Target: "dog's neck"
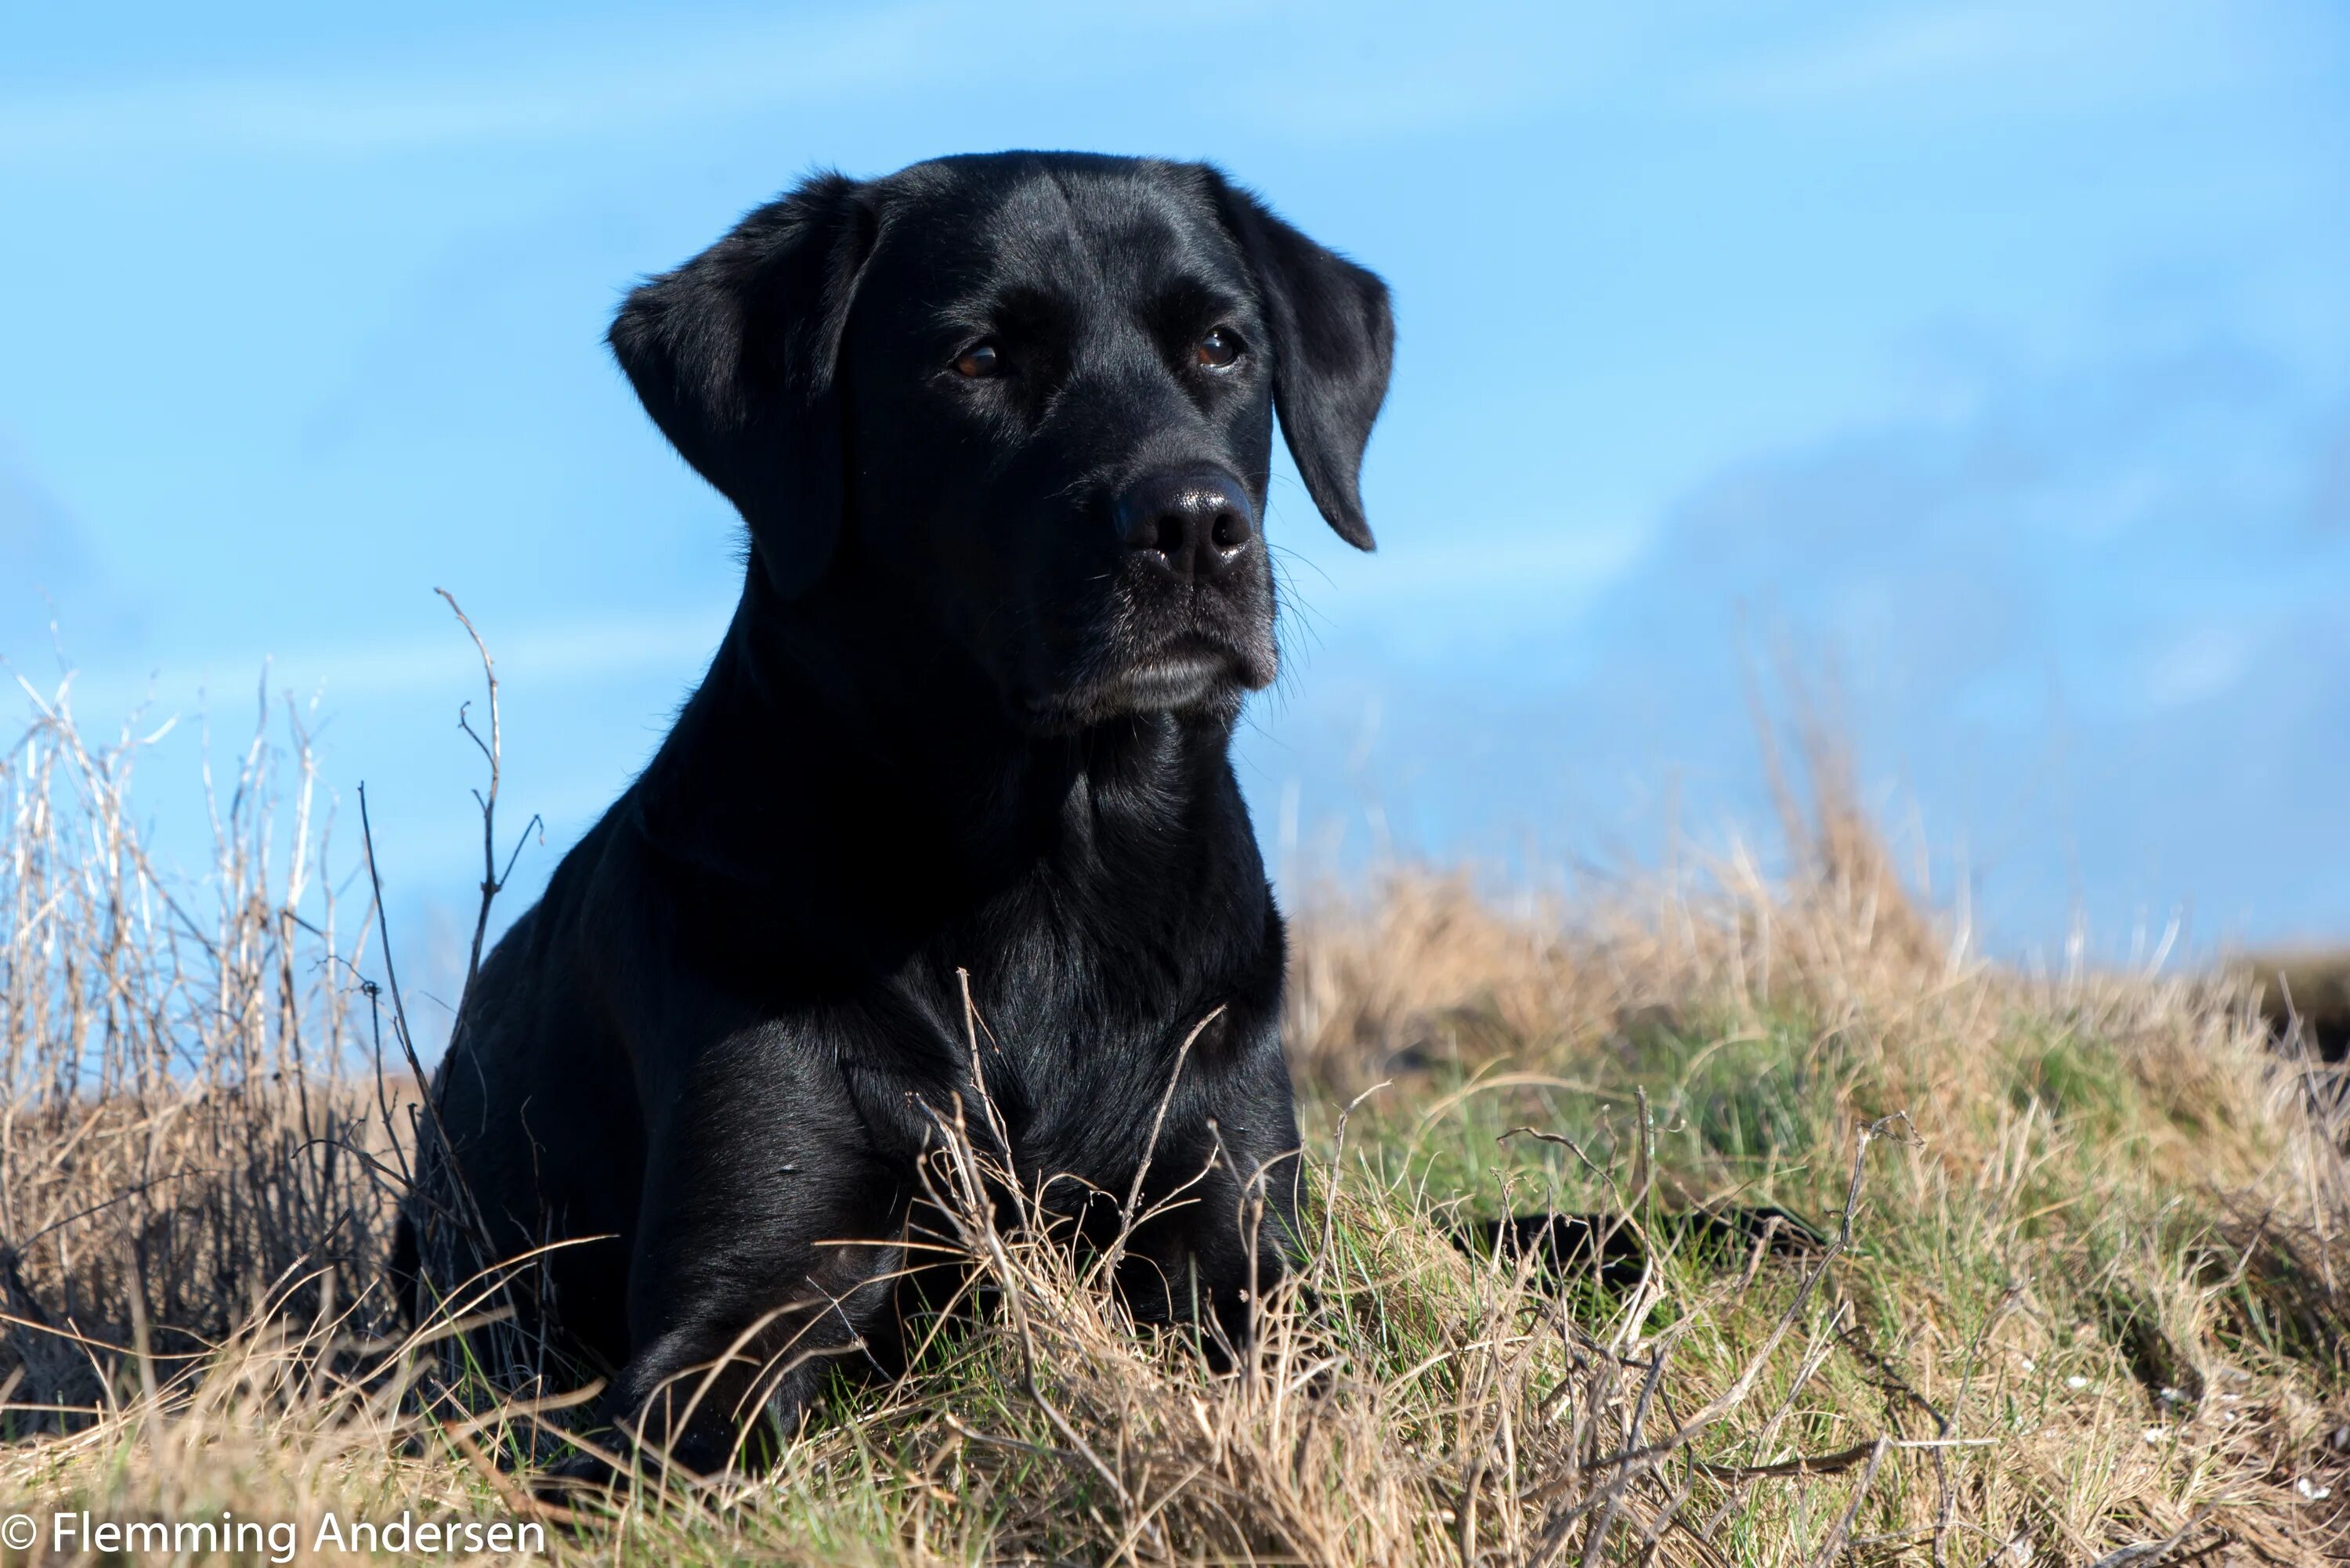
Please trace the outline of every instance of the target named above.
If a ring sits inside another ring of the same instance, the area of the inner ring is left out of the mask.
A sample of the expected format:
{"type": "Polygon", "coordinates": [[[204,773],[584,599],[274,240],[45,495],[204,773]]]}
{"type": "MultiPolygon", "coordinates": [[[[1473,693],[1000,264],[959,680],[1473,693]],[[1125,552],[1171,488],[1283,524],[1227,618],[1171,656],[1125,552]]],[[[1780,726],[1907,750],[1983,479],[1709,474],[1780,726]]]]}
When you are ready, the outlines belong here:
{"type": "Polygon", "coordinates": [[[1080,877],[1102,870],[1127,841],[1180,841],[1199,824],[1201,808],[1240,810],[1227,760],[1232,722],[1213,714],[1129,714],[1075,731],[1042,733],[1018,724],[983,670],[932,628],[908,625],[879,595],[841,590],[788,603],[775,595],[754,563],[737,612],[704,680],[634,790],[640,822],[663,851],[750,879],[873,881],[900,865],[913,881],[935,884],[943,877],[975,891],[1053,866],[1080,877]]]}

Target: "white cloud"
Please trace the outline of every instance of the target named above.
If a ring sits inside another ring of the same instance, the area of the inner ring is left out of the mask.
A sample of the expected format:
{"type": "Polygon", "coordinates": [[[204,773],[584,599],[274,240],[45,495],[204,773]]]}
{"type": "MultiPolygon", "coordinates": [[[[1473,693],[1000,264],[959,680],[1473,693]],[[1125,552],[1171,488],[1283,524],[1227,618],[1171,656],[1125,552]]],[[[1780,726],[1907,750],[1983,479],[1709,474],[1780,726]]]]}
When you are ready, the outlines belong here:
{"type": "Polygon", "coordinates": [[[524,140],[617,131],[671,119],[701,118],[765,106],[832,102],[884,82],[903,85],[935,74],[959,58],[973,30],[952,7],[920,0],[861,12],[846,19],[801,20],[723,30],[660,25],[651,34],[563,35],[567,46],[533,54],[530,39],[476,40],[472,53],[534,57],[431,69],[388,67],[135,82],[47,94],[20,94],[0,104],[0,159],[25,161],[153,148],[326,155],[383,152],[492,140],[524,140]]]}
{"type": "Polygon", "coordinates": [[[2258,650],[2256,638],[2242,626],[2207,624],[2193,628],[2151,658],[2145,678],[2145,699],[2157,709],[2183,705],[2222,693],[2241,680],[2250,668],[2258,650]]]}
{"type": "Polygon", "coordinates": [[[1644,525],[1562,522],[1533,531],[1464,530],[1451,542],[1407,549],[1383,549],[1348,587],[1349,597],[1367,607],[1406,606],[1422,613],[1437,603],[1475,606],[1488,616],[1513,602],[1535,600],[1550,604],[1585,599],[1617,580],[1631,566],[1649,533],[1644,525]],[[1472,548],[1460,542],[1468,537],[1476,541],[1472,548]]]}
{"type": "Polygon", "coordinates": [[[1970,6],[1875,20],[1804,49],[1774,56],[1723,72],[1716,80],[1725,95],[1760,100],[1802,101],[1888,89],[2013,67],[2046,51],[2050,36],[2023,13],[1970,6]]]}
{"type": "MultiPolygon", "coordinates": [[[[905,0],[838,16],[799,16],[747,26],[702,26],[671,14],[597,31],[580,26],[452,39],[453,65],[408,62],[128,82],[14,96],[0,101],[0,161],[53,166],[61,159],[154,151],[338,157],[601,136],[764,110],[911,102],[943,91],[981,95],[972,117],[986,125],[1006,109],[1125,83],[1166,95],[1171,111],[1251,121],[1315,140],[1484,121],[1557,88],[1563,43],[1556,29],[1505,7],[1481,8],[1475,20],[1403,16],[1370,33],[1360,16],[1322,0],[1269,18],[1233,0],[1169,13],[1038,0],[1013,15],[927,0],[905,0]]],[[[1575,52],[1590,70],[1610,46],[1588,28],[1575,52]]]]}
{"type": "Polygon", "coordinates": [[[2063,5],[2010,0],[2002,4],[1877,8],[1858,24],[1823,33],[1802,46],[1739,61],[1702,78],[1702,96],[1740,106],[1846,106],[1855,100],[1922,104],[1957,99],[1976,109],[2036,107],[2077,109],[2116,98],[2158,99],[2236,78],[2255,57],[2275,67],[2264,18],[2204,0],[2151,8],[2106,0],[2063,5]]]}
{"type": "MultiPolygon", "coordinates": [[[[457,701],[473,695],[480,681],[477,657],[459,627],[400,639],[277,650],[236,650],[147,670],[122,666],[86,669],[74,680],[74,707],[80,712],[109,723],[151,697],[158,715],[177,711],[201,691],[242,693],[266,670],[272,688],[307,697],[317,693],[331,706],[442,690],[457,701]]],[[[723,635],[733,607],[730,603],[663,612],[605,613],[504,632],[493,627],[487,633],[502,682],[544,691],[671,666],[695,674],[723,635]]]]}

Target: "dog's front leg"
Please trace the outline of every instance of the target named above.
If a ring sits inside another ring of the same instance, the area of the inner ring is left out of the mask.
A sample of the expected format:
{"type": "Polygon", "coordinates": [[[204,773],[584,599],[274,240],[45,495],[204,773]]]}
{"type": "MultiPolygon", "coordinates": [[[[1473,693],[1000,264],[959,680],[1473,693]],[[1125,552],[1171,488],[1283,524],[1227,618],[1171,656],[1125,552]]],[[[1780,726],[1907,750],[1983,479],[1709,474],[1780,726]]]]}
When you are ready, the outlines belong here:
{"type": "Polygon", "coordinates": [[[1233,1137],[1208,1128],[1168,1164],[1165,1183],[1154,1170],[1143,1210],[1165,1209],[1137,1226],[1119,1272],[1119,1287],[1138,1322],[1196,1322],[1214,1328],[1207,1345],[1211,1363],[1228,1366],[1227,1354],[1243,1350],[1254,1336],[1258,1308],[1287,1277],[1298,1251],[1296,1198],[1298,1163],[1294,1126],[1284,1104],[1253,1111],[1252,1126],[1234,1121],[1233,1137]]]}
{"type": "Polygon", "coordinates": [[[730,1043],[697,1062],[651,1139],[629,1286],[630,1356],[608,1395],[608,1407],[623,1438],[643,1456],[705,1474],[764,1457],[744,1440],[763,1424],[786,1440],[833,1365],[868,1362],[869,1338],[894,1328],[896,1284],[903,1267],[904,1174],[877,1154],[828,1052],[812,1051],[776,1030],[730,1043]]]}
{"type": "Polygon", "coordinates": [[[608,1401],[625,1443],[650,1465],[672,1464],[696,1474],[713,1474],[736,1464],[756,1469],[772,1458],[773,1444],[790,1438],[831,1367],[845,1361],[862,1367],[874,1360],[868,1340],[894,1324],[896,1282],[903,1262],[903,1246],[816,1238],[816,1230],[852,1230],[847,1214],[833,1226],[815,1225],[804,1240],[734,1250],[727,1261],[733,1277],[716,1287],[706,1274],[685,1289],[657,1287],[650,1311],[667,1324],[621,1369],[608,1401]]]}

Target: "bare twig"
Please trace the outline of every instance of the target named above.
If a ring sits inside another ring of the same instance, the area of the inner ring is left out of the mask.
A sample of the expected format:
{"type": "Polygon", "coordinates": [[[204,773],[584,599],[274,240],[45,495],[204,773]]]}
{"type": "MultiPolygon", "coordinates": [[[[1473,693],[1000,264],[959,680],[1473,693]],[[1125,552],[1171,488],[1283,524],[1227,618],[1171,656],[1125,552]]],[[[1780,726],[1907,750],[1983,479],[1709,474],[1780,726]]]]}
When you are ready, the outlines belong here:
{"type": "Polygon", "coordinates": [[[462,1027],[464,999],[469,996],[478,974],[493,905],[506,881],[533,827],[541,825],[536,814],[519,836],[503,870],[498,864],[494,821],[502,783],[502,726],[499,683],[493,659],[479,631],[448,589],[435,587],[434,592],[444,599],[474,644],[484,673],[490,732],[485,741],[472,726],[464,704],[459,710],[458,726],[482,752],[488,769],[487,789],[473,792],[483,820],[483,877],[479,885],[480,899],[470,948],[464,989],[461,993],[457,1012],[462,1027]]]}

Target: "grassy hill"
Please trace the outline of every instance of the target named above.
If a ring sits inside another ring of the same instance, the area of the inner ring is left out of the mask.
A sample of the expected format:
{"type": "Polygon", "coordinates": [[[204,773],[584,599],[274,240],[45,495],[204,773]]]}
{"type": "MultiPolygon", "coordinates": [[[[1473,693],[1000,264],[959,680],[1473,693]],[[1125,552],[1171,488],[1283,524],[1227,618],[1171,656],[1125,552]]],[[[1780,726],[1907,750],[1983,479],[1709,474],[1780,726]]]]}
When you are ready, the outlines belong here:
{"type": "MultiPolygon", "coordinates": [[[[1409,873],[1303,911],[1288,1024],[1311,1161],[1304,1267],[1236,1375],[1217,1376],[1185,1334],[1138,1335],[1081,1261],[957,1210],[993,1307],[893,1386],[843,1393],[764,1480],[658,1490],[550,1521],[547,1555],[674,1563],[2027,1563],[2315,1561],[2350,1543],[2350,1114],[2342,1071],[2276,1044],[2248,976],[2013,971],[1981,961],[1905,895],[1867,830],[1828,789],[1784,879],[1731,860],[1586,905],[1503,914],[1458,880],[1409,873]],[[1593,1213],[1646,1241],[1647,1269],[1568,1272],[1455,1244],[1471,1220],[1548,1209],[1593,1213]],[[1721,1244],[1676,1221],[1695,1207],[1769,1204],[1804,1217],[1822,1239],[1806,1249],[1721,1244]]],[[[91,749],[53,711],[0,760],[1,1284],[1,1503],[48,1517],[290,1524],[307,1560],[323,1521],[539,1519],[507,1457],[560,1412],[491,1404],[461,1419],[419,1397],[439,1358],[385,1313],[380,1272],[412,1098],[373,919],[349,844],[321,855],[318,806],[300,745],[255,745],[217,779],[218,866],[203,886],[169,886],[143,860],[126,796],[131,746],[91,749]]],[[[949,1200],[982,1179],[963,1148],[940,1170],[949,1200]]]]}

